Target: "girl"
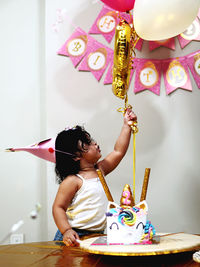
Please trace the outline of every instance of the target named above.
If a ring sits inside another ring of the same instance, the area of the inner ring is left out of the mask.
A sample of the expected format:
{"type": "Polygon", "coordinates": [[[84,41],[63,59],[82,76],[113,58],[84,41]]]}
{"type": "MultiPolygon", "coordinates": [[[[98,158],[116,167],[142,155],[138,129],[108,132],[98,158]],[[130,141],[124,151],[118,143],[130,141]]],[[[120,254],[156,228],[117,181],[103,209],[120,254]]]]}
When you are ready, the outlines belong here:
{"type": "Polygon", "coordinates": [[[97,168],[101,170],[105,176],[116,168],[124,156],[128,148],[131,135],[131,126],[132,122],[138,119],[131,109],[127,109],[124,118],[124,122],[119,136],[115,144],[114,149],[111,153],[106,156],[103,160],[99,161],[101,157],[101,151],[97,143],[92,139],[90,135],[83,127],[77,126],[59,133],[56,139],[55,149],[56,153],[56,165],[55,170],[58,178],[58,182],[60,185],[52,209],[54,220],[59,230],[56,233],[54,240],[62,240],[69,246],[78,245],[78,239],[82,236],[94,233],[103,233],[106,225],[106,218],[105,214],[108,202],[104,191],[96,171],[97,168]]]}

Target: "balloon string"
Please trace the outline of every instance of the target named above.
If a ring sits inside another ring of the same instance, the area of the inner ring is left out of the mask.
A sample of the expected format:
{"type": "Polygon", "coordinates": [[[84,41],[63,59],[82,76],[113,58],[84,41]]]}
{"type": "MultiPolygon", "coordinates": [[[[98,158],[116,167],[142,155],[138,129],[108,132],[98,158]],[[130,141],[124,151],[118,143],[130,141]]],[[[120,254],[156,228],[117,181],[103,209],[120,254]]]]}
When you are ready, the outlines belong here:
{"type": "Polygon", "coordinates": [[[123,113],[123,115],[124,115],[127,109],[128,100],[128,96],[126,92],[124,100],[124,108],[121,107],[117,109],[117,111],[123,113]]]}
{"type": "Polygon", "coordinates": [[[128,96],[126,92],[125,99],[125,111],[127,108],[128,100],[128,96]]]}
{"type": "MultiPolygon", "coordinates": [[[[131,127],[133,134],[133,197],[135,202],[135,181],[136,165],[136,152],[135,154],[136,147],[136,140],[135,135],[138,131],[137,122],[133,122],[133,125],[132,123],[131,127]]],[[[118,112],[122,112],[123,114],[124,115],[127,109],[128,108],[132,108],[128,103],[128,96],[126,93],[125,98],[124,108],[118,108],[117,110],[118,112]]]]}
{"type": "Polygon", "coordinates": [[[115,12],[117,13],[117,17],[121,20],[123,20],[123,19],[119,11],[115,12]]]}
{"type": "Polygon", "coordinates": [[[134,28],[135,27],[132,28],[131,45],[132,47],[131,48],[134,55],[134,57],[132,57],[132,62],[133,60],[133,58],[137,56],[136,55],[135,49],[136,45],[138,42],[140,38],[137,34],[134,28]]]}
{"type": "MultiPolygon", "coordinates": [[[[124,108],[121,107],[117,109],[117,111],[123,113],[123,115],[125,114],[127,109],[132,109],[132,107],[129,103],[128,105],[128,97],[127,92],[125,96],[124,108]]],[[[133,133],[137,133],[138,131],[137,121],[134,121],[130,127],[131,127],[133,133]]]]}
{"type": "Polygon", "coordinates": [[[133,197],[135,201],[135,168],[136,170],[135,165],[136,165],[135,162],[136,164],[135,151],[135,145],[136,147],[135,140],[135,132],[133,132],[133,197]]]}

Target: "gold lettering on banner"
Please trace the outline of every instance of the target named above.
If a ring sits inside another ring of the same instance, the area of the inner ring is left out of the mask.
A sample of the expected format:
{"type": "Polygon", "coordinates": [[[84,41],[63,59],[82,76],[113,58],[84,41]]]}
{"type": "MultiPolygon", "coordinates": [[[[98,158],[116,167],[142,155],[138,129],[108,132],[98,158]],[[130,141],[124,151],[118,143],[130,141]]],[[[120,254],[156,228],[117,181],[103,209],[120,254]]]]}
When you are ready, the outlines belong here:
{"type": "Polygon", "coordinates": [[[100,18],[97,22],[97,26],[100,31],[104,33],[108,33],[114,30],[115,29],[117,16],[115,12],[112,11],[105,14],[105,15],[100,18]]]}
{"type": "Polygon", "coordinates": [[[196,19],[184,32],[180,34],[181,37],[187,40],[195,40],[198,36],[200,32],[200,25],[198,21],[196,19]]]}
{"type": "Polygon", "coordinates": [[[75,38],[71,39],[67,44],[66,49],[69,54],[69,55],[74,56],[80,56],[86,51],[88,39],[86,35],[80,35],[75,38]]]}
{"type": "Polygon", "coordinates": [[[179,76],[177,77],[181,79],[182,77],[180,73],[182,70],[183,69],[178,66],[176,69],[171,69],[171,72],[174,79],[176,79],[176,76],[179,76]]]}
{"type": "Polygon", "coordinates": [[[195,55],[194,58],[194,69],[197,75],[200,75],[200,53],[199,53],[195,55]]]}
{"type": "Polygon", "coordinates": [[[92,64],[96,65],[98,60],[100,57],[99,55],[98,55],[94,63],[92,64]]]}
{"type": "Polygon", "coordinates": [[[143,74],[145,77],[145,74],[147,78],[146,82],[149,82],[149,76],[153,74],[153,73],[150,69],[148,72],[143,74]]]}
{"type": "Polygon", "coordinates": [[[97,49],[97,50],[93,52],[88,55],[87,63],[90,70],[95,71],[102,70],[100,69],[104,68],[105,64],[106,64],[107,52],[105,48],[101,48],[97,49]]]}
{"type": "Polygon", "coordinates": [[[74,43],[75,46],[72,50],[76,52],[80,50],[79,49],[83,46],[81,46],[80,42],[74,42],[74,43]]]}
{"type": "Polygon", "coordinates": [[[105,25],[107,29],[109,29],[111,24],[115,22],[115,20],[113,19],[109,19],[107,16],[104,20],[102,25],[99,26],[101,27],[102,29],[105,25]]]}
{"type": "Polygon", "coordinates": [[[140,71],[139,76],[140,77],[139,79],[142,85],[146,87],[144,88],[150,88],[156,85],[158,81],[159,77],[159,75],[155,65],[152,61],[148,61],[144,63],[144,65],[140,71]]]}
{"type": "Polygon", "coordinates": [[[166,80],[167,78],[168,83],[174,87],[180,87],[184,85],[187,81],[187,74],[184,68],[178,60],[172,60],[174,61],[170,62],[166,75],[166,80]]]}

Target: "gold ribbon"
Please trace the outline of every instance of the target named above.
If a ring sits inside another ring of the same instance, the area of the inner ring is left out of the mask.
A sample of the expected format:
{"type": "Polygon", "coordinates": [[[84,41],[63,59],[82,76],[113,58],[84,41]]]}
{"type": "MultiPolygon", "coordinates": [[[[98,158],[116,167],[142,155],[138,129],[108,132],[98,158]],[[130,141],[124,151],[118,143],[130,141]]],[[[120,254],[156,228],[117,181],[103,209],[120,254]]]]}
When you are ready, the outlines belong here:
{"type": "Polygon", "coordinates": [[[111,194],[107,184],[102,173],[100,169],[96,169],[96,171],[98,175],[100,181],[103,187],[105,193],[107,197],[108,201],[113,202],[114,202],[113,198],[111,194]]]}
{"type": "MultiPolygon", "coordinates": [[[[136,157],[135,153],[136,149],[136,144],[135,135],[138,131],[137,121],[134,121],[130,126],[132,130],[133,136],[133,197],[135,201],[135,180],[136,166],[135,168],[136,164],[136,157]]],[[[132,107],[129,103],[128,105],[128,99],[127,92],[125,98],[124,108],[121,107],[117,109],[117,111],[123,113],[124,116],[127,109],[132,109],[132,107]]]]}
{"type": "Polygon", "coordinates": [[[135,172],[136,174],[135,168],[136,164],[135,149],[135,145],[136,147],[135,142],[135,133],[133,130],[133,197],[135,201],[135,172]]]}
{"type": "Polygon", "coordinates": [[[143,183],[141,195],[140,201],[142,201],[146,199],[146,197],[148,185],[150,173],[151,168],[150,170],[150,168],[146,168],[145,171],[145,173],[143,183]]]}

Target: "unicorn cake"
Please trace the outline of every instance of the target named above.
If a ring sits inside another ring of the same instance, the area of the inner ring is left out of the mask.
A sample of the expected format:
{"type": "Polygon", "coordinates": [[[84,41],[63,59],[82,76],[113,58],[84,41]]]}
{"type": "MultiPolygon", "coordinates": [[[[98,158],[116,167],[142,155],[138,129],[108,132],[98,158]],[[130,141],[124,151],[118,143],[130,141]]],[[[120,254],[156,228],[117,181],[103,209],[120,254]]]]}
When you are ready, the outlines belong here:
{"type": "Polygon", "coordinates": [[[106,214],[107,220],[107,244],[127,244],[131,245],[140,244],[152,244],[152,239],[155,234],[155,229],[151,222],[147,220],[147,216],[148,208],[147,203],[145,200],[136,205],[132,206],[130,205],[131,201],[129,198],[130,204],[129,202],[124,205],[121,200],[121,206],[120,206],[113,202],[109,202],[108,207],[106,214]]]}

